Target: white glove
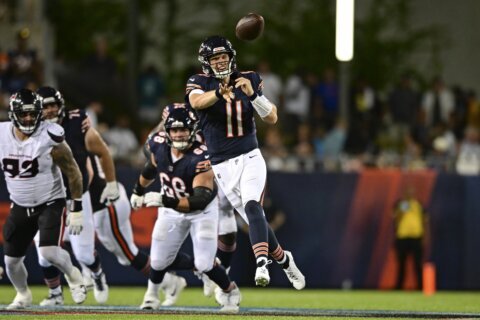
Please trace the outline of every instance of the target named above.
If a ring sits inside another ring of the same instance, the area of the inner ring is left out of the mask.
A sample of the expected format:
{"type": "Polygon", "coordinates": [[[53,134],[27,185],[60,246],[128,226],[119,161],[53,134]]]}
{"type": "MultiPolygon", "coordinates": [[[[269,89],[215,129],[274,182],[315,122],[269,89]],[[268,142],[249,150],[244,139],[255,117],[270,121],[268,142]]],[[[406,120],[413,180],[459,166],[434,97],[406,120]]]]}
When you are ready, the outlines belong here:
{"type": "Polygon", "coordinates": [[[143,205],[144,201],[144,197],[143,195],[141,196],[134,193],[132,193],[130,200],[131,207],[135,210],[136,210],[140,209],[143,205]]]}
{"type": "Polygon", "coordinates": [[[75,212],[70,212],[67,217],[66,225],[68,226],[69,230],[69,234],[74,235],[79,235],[81,232],[83,228],[83,212],[81,211],[77,211],[75,212]]]}
{"type": "Polygon", "coordinates": [[[106,182],[106,186],[102,192],[100,199],[100,202],[109,205],[115,201],[120,197],[117,181],[106,182]]]}
{"type": "Polygon", "coordinates": [[[146,206],[147,207],[163,207],[162,194],[159,192],[149,192],[145,194],[144,199],[144,203],[146,206]]]}

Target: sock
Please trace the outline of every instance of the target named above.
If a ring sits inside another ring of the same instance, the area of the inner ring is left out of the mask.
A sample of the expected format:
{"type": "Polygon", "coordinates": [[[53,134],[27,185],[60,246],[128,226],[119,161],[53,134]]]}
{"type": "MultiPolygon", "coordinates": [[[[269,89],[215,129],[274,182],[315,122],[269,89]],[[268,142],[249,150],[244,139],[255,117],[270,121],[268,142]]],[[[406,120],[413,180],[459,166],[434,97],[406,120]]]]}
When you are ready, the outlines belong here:
{"type": "Polygon", "coordinates": [[[233,243],[233,244],[228,243],[230,242],[224,241],[226,240],[225,236],[229,236],[230,234],[229,235],[225,235],[219,236],[218,242],[217,253],[217,257],[220,259],[221,263],[224,267],[226,269],[230,267],[232,258],[234,253],[236,249],[236,243],[234,238],[233,243]]]}
{"type": "Polygon", "coordinates": [[[149,256],[144,253],[140,251],[139,250],[137,254],[131,262],[131,266],[135,269],[141,272],[147,276],[149,275],[150,271],[150,261],[149,256]]]}
{"type": "Polygon", "coordinates": [[[44,276],[44,280],[48,288],[52,290],[60,287],[61,283],[60,276],[60,272],[57,267],[51,266],[49,267],[42,267],[42,269],[44,276]]]}
{"type": "Polygon", "coordinates": [[[96,251],[95,252],[94,254],[95,258],[94,263],[90,265],[87,265],[87,267],[91,270],[93,277],[97,278],[100,277],[103,272],[101,265],[100,258],[96,251]]]}
{"type": "Polygon", "coordinates": [[[268,254],[268,225],[265,218],[263,210],[259,202],[252,200],[245,205],[245,210],[249,223],[249,233],[250,239],[252,246],[253,251],[257,259],[261,257],[267,258],[268,254]]]}
{"type": "Polygon", "coordinates": [[[226,291],[229,289],[231,281],[226,272],[224,267],[221,265],[217,265],[217,264],[209,271],[204,273],[209,277],[209,278],[219,286],[222,290],[226,291]]]}
{"type": "MultiPolygon", "coordinates": [[[[150,272],[149,281],[149,286],[151,281],[152,284],[159,285],[163,281],[166,271],[167,270],[156,270],[152,268],[151,268],[150,272]]],[[[157,291],[158,293],[158,290],[157,291]]]]}
{"type": "Polygon", "coordinates": [[[150,280],[148,282],[147,292],[146,295],[154,296],[154,297],[158,298],[159,294],[160,287],[160,283],[155,283],[150,280]]]}

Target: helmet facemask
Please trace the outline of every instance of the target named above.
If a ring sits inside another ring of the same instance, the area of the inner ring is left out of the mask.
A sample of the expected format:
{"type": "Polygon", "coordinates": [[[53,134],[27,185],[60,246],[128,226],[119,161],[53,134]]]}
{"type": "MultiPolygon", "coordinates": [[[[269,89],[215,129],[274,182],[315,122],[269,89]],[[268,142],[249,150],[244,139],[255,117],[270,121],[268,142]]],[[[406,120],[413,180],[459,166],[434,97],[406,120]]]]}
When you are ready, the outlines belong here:
{"type": "Polygon", "coordinates": [[[203,72],[208,75],[213,76],[218,79],[223,79],[227,77],[233,73],[236,69],[236,52],[233,48],[232,44],[226,38],[219,36],[211,36],[202,42],[199,51],[198,59],[201,63],[203,72]],[[228,67],[226,70],[219,72],[212,68],[210,62],[210,58],[216,55],[223,53],[227,53],[230,59],[229,62],[228,67]]]}
{"type": "Polygon", "coordinates": [[[41,109],[39,97],[35,93],[27,89],[23,89],[11,96],[9,106],[9,112],[8,114],[10,119],[13,123],[15,127],[19,129],[22,133],[28,136],[32,135],[38,127],[41,121],[41,109]],[[24,119],[30,114],[30,119],[28,120],[24,119]]]}
{"type": "Polygon", "coordinates": [[[187,111],[186,109],[174,109],[168,116],[165,122],[165,130],[167,138],[167,143],[172,147],[181,151],[184,151],[188,149],[196,139],[196,133],[197,123],[196,118],[191,111],[187,111]],[[189,134],[182,139],[178,140],[173,139],[170,130],[172,129],[176,129],[178,128],[184,128],[189,130],[189,134]]]}
{"type": "Polygon", "coordinates": [[[41,97],[42,110],[46,111],[45,110],[48,106],[53,105],[57,105],[58,109],[56,113],[53,117],[47,118],[45,117],[45,113],[43,113],[43,120],[47,122],[54,123],[61,123],[61,122],[65,115],[65,105],[63,97],[61,93],[57,90],[51,87],[42,87],[37,90],[37,94],[41,97]]]}

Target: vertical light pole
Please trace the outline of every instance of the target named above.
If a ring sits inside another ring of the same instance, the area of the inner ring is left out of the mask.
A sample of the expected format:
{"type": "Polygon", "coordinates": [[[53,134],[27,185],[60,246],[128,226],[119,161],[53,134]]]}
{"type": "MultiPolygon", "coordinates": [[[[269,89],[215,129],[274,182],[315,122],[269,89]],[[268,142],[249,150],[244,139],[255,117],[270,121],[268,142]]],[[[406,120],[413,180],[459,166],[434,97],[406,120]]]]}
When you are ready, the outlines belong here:
{"type": "Polygon", "coordinates": [[[354,0],[337,0],[336,5],[336,58],[340,61],[339,68],[340,66],[339,81],[339,98],[340,116],[343,121],[348,121],[348,109],[349,87],[349,63],[353,57],[354,31],[354,0]]]}

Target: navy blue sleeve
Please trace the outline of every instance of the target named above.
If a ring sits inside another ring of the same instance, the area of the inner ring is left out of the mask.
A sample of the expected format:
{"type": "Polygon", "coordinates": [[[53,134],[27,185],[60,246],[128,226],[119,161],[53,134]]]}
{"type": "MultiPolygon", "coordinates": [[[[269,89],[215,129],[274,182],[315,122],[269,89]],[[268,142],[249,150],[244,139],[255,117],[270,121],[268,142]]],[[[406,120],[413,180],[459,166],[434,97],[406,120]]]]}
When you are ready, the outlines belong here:
{"type": "Polygon", "coordinates": [[[149,149],[151,153],[155,154],[159,147],[164,143],[166,143],[166,139],[165,134],[164,132],[158,132],[154,134],[147,140],[148,149],[149,149]]]}

